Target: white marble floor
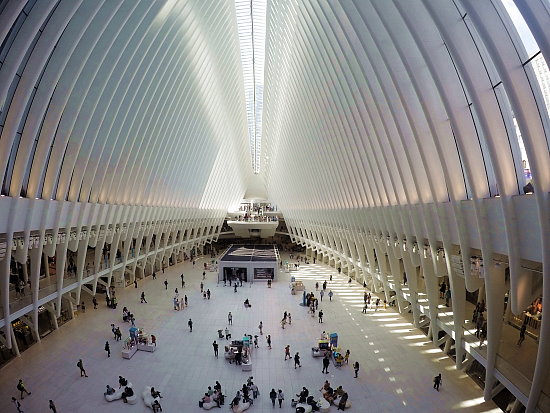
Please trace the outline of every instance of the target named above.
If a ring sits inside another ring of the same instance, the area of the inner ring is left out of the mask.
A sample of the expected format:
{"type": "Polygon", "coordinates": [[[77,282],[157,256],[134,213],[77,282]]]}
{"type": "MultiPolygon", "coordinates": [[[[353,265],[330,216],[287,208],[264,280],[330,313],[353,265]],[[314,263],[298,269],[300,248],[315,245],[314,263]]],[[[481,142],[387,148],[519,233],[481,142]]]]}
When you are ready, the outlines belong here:
{"type": "Polygon", "coordinates": [[[59,413],[112,412],[149,412],[141,400],[133,406],[118,401],[109,403],[102,397],[106,384],[116,385],[119,374],[130,380],[139,394],[146,385],[152,385],[163,392],[162,406],[165,413],[199,412],[198,401],[208,386],[219,380],[229,401],[251,374],[262,393],[249,411],[259,413],[273,410],[268,395],[271,388],[282,389],[286,397],[282,410],[291,411],[290,400],[304,385],[316,396],[324,380],[328,379],[334,387],[342,384],[353,404],[350,410],[358,412],[500,412],[493,403],[483,402],[482,391],[465,373],[455,370],[452,360],[430,345],[426,337],[392,309],[381,309],[362,314],[363,288],[355,283],[351,286],[331,268],[323,265],[303,265],[293,275],[304,281],[308,291],[314,290],[316,280],[321,284],[331,273],[335,275],[328,287],[336,293],[331,303],[326,296],[319,307],[326,316],[322,325],[299,304],[302,297],[291,295],[288,286],[290,275],[283,273],[270,290],[263,283],[247,284],[236,293],[228,286],[216,283],[214,273],[208,273],[205,287],[212,291],[212,300],[203,300],[199,290],[203,259],[199,259],[195,269],[190,263],[180,264],[140,283],[139,287],[118,291],[119,305],[117,310],[108,309],[103,298],[97,311],[89,304],[86,312],[47,337],[0,370],[0,412],[17,411],[10,401],[17,393],[17,379],[22,377],[32,394],[21,402],[26,413],[48,412],[48,399],[54,399],[59,413]],[[233,325],[230,329],[234,339],[245,333],[258,334],[258,322],[263,320],[264,330],[259,349],[253,352],[253,372],[245,372],[223,359],[223,341],[217,340],[217,330],[226,327],[228,311],[233,312],[233,325]],[[121,322],[123,305],[136,314],[137,324],[158,337],[158,350],[153,353],[138,352],[131,360],[122,359],[120,352],[122,344],[112,339],[110,324],[115,323],[127,333],[128,324],[121,322]],[[340,347],[351,350],[350,365],[337,368],[331,365],[328,374],[322,374],[321,358],[311,358],[311,349],[322,330],[338,333],[340,347]],[[172,299],[175,286],[189,297],[189,307],[179,312],[172,309],[172,299]],[[292,361],[284,361],[284,347],[289,343],[292,354],[299,350],[303,367],[295,369],[292,361]],[[279,322],[285,309],[292,314],[292,324],[283,330],[279,322]],[[438,393],[432,387],[432,378],[440,371],[443,377],[443,385],[438,393]],[[89,378],[81,378],[76,363],[79,358],[83,359],[89,378]],[[215,339],[220,342],[220,359],[214,358],[212,344],[215,339]],[[355,379],[351,365],[357,359],[360,363],[359,379],[355,379]],[[273,350],[266,348],[265,334],[272,334],[273,350]],[[108,359],[104,348],[105,340],[110,342],[112,354],[108,359]],[[186,288],[182,291],[179,276],[185,272],[186,288]],[[140,291],[145,291],[148,304],[140,304],[140,291]],[[242,302],[248,297],[253,307],[245,310],[242,302]],[[194,322],[193,333],[189,332],[187,322],[190,317],[194,322]],[[166,291],[163,284],[165,277],[170,282],[166,291]]]}

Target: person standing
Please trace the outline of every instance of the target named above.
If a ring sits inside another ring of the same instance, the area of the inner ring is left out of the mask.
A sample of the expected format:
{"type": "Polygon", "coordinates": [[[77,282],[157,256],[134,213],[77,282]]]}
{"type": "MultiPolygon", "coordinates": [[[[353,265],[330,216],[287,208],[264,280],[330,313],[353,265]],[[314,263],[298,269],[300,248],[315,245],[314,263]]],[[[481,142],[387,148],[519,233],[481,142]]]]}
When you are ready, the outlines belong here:
{"type": "Polygon", "coordinates": [[[345,354],[344,357],[344,362],[347,364],[349,364],[349,361],[350,351],[351,350],[347,349],[345,354]]]}
{"type": "Polygon", "coordinates": [[[333,296],[333,294],[332,290],[329,290],[328,297],[329,295],[329,301],[331,301],[333,296]]]}
{"type": "Polygon", "coordinates": [[[328,359],[328,354],[325,354],[325,357],[323,359],[323,366],[322,373],[328,374],[329,373],[328,369],[330,362],[329,357],[328,359]]]}
{"type": "Polygon", "coordinates": [[[319,284],[317,281],[315,285],[316,290],[320,289],[319,288],[319,284]]]}
{"type": "Polygon", "coordinates": [[[292,321],[291,315],[289,312],[287,317],[288,319],[288,324],[291,325],[291,319],[292,321]]]}
{"type": "Polygon", "coordinates": [[[96,298],[95,295],[92,299],[93,306],[95,306],[92,308],[97,309],[98,303],[96,298]]]}
{"type": "Polygon", "coordinates": [[[133,282],[136,289],[138,288],[137,280],[135,278],[134,282],[133,282]]]}
{"type": "Polygon", "coordinates": [[[284,318],[281,320],[281,324],[283,330],[284,329],[286,324],[286,318],[284,318]]]}
{"type": "Polygon", "coordinates": [[[229,312],[228,315],[228,325],[232,325],[232,321],[233,317],[231,312],[229,312]]]}
{"type": "Polygon", "coordinates": [[[188,306],[188,302],[187,295],[185,295],[184,298],[185,306],[187,307],[188,306]]]}
{"type": "Polygon", "coordinates": [[[300,360],[299,352],[296,352],[295,357],[294,355],[295,368],[295,370],[297,366],[300,367],[301,367],[300,360]]]}
{"type": "Polygon", "coordinates": [[[263,335],[263,324],[261,320],[258,327],[259,328],[260,334],[261,335],[263,335]]]}
{"type": "Polygon", "coordinates": [[[108,355],[109,358],[110,356],[110,346],[108,341],[105,342],[105,346],[104,348],[108,355]]]}
{"type": "Polygon", "coordinates": [[[275,390],[273,388],[270,393],[270,398],[272,402],[273,408],[275,407],[275,402],[277,398],[277,394],[275,390]]]}
{"type": "Polygon", "coordinates": [[[156,278],[156,272],[153,271],[152,275],[152,279],[155,280],[156,278]]]}
{"type": "Polygon", "coordinates": [[[271,336],[269,335],[267,335],[267,344],[269,349],[272,349],[271,342],[271,336]]]}
{"type": "Polygon", "coordinates": [[[259,348],[258,343],[258,337],[256,334],[254,337],[254,346],[255,348],[259,348]]]}
{"type": "Polygon", "coordinates": [[[31,395],[31,392],[28,391],[25,386],[22,379],[19,379],[19,381],[16,387],[17,387],[17,390],[19,390],[21,394],[20,395],[20,399],[23,400],[24,398],[23,393],[26,393],[27,395],[31,395]]]}
{"type": "Polygon", "coordinates": [[[522,343],[525,339],[526,327],[526,323],[523,323],[522,327],[521,327],[519,335],[519,339],[517,343],[518,346],[521,346],[522,343]]]}
{"type": "Polygon", "coordinates": [[[202,273],[203,278],[201,279],[205,280],[206,275],[206,271],[203,271],[203,275],[202,273]]]}
{"type": "Polygon", "coordinates": [[[12,402],[15,406],[17,410],[18,413],[24,413],[23,410],[21,410],[22,405],[21,404],[15,397],[12,397],[12,402]]]}
{"type": "Polygon", "coordinates": [[[439,391],[439,388],[442,382],[442,377],[440,372],[438,375],[434,377],[433,381],[434,383],[433,388],[439,391]]]}
{"type": "Polygon", "coordinates": [[[164,282],[165,288],[165,290],[167,290],[168,284],[168,282],[166,278],[164,282]]]}
{"type": "Polygon", "coordinates": [[[356,361],[353,366],[354,367],[355,377],[356,378],[358,377],[358,373],[360,366],[359,367],[359,363],[360,362],[356,361]]]}
{"type": "Polygon", "coordinates": [[[88,377],[84,368],[83,364],[82,359],[78,359],[80,360],[77,363],[77,367],[79,367],[81,376],[88,377]]]}
{"type": "Polygon", "coordinates": [[[284,395],[281,389],[279,389],[278,392],[277,397],[280,409],[281,407],[282,409],[282,403],[284,399],[284,395]]]}
{"type": "Polygon", "coordinates": [[[147,303],[146,299],[145,298],[145,294],[142,290],[141,297],[141,303],[147,303]]]}
{"type": "Polygon", "coordinates": [[[191,318],[190,318],[188,322],[188,327],[189,325],[190,332],[192,332],[193,324],[193,322],[191,318]]]}
{"type": "Polygon", "coordinates": [[[290,353],[290,345],[287,345],[285,348],[285,362],[288,359],[292,359],[292,357],[290,353]]]}
{"type": "Polygon", "coordinates": [[[218,358],[218,348],[219,346],[217,342],[215,340],[212,345],[214,350],[215,357],[218,358]]]}
{"type": "Polygon", "coordinates": [[[323,323],[323,316],[324,314],[322,310],[320,310],[318,314],[319,319],[319,323],[323,323]]]}
{"type": "Polygon", "coordinates": [[[209,289],[208,288],[206,293],[207,295],[207,299],[210,300],[211,293],[209,289]]]}
{"type": "Polygon", "coordinates": [[[56,407],[53,401],[51,400],[49,400],[49,409],[52,410],[53,413],[57,413],[56,407]]]}

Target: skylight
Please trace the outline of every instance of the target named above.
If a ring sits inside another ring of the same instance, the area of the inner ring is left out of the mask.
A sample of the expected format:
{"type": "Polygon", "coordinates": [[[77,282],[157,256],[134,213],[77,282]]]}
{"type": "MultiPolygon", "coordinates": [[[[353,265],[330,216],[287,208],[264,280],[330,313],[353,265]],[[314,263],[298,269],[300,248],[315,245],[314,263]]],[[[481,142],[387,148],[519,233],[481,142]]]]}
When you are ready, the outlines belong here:
{"type": "Polygon", "coordinates": [[[250,150],[253,170],[256,175],[260,172],[261,140],[262,124],[265,44],[266,30],[266,6],[267,0],[235,0],[235,4],[240,43],[244,82],[250,150]]]}

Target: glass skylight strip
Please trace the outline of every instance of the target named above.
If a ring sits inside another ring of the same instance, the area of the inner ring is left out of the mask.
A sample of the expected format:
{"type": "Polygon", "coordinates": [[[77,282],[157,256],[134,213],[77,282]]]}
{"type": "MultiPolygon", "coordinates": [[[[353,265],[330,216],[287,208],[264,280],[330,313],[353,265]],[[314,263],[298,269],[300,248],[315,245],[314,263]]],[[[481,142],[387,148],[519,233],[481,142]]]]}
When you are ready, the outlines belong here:
{"type": "Polygon", "coordinates": [[[247,115],[250,151],[253,170],[256,174],[260,172],[263,99],[264,65],[265,57],[265,46],[266,8],[267,0],[235,0],[236,13],[239,35],[243,73],[247,115]]]}

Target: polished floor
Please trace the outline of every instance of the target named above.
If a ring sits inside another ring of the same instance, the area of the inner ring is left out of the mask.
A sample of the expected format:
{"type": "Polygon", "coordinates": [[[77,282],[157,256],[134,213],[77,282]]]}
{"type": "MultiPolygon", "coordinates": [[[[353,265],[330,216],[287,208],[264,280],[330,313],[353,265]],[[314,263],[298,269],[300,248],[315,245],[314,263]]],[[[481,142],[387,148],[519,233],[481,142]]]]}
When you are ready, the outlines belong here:
{"type": "Polygon", "coordinates": [[[349,410],[359,412],[500,412],[493,402],[483,402],[482,391],[465,373],[455,370],[453,362],[430,344],[424,335],[391,308],[374,310],[362,315],[363,288],[356,284],[348,285],[347,280],[325,265],[303,265],[291,274],[283,273],[270,290],[264,283],[246,284],[235,293],[231,287],[216,283],[216,274],[208,272],[205,287],[212,291],[212,300],[203,300],[199,287],[204,259],[199,259],[195,268],[188,262],[167,269],[165,274],[159,273],[156,280],[148,279],[133,287],[118,291],[119,305],[117,310],[107,309],[104,298],[96,311],[89,302],[86,311],[32,347],[0,370],[0,412],[17,411],[9,400],[19,393],[16,389],[17,380],[22,377],[32,394],[21,401],[25,413],[48,412],[48,400],[53,399],[60,413],[150,411],[140,399],[136,405],[125,405],[122,401],[106,402],[103,396],[106,383],[115,386],[120,374],[130,380],[139,394],[145,386],[152,385],[163,392],[163,413],[199,412],[198,399],[218,379],[230,399],[251,374],[261,393],[249,412],[267,412],[272,410],[268,391],[282,389],[285,395],[283,410],[291,411],[290,400],[305,385],[313,395],[320,395],[318,390],[327,378],[334,387],[342,385],[353,405],[349,410]],[[258,323],[263,321],[264,335],[260,337],[260,348],[253,351],[253,372],[245,372],[223,359],[224,340],[217,339],[217,330],[226,327],[228,311],[233,313],[233,326],[229,327],[234,339],[245,334],[258,334],[258,323]],[[138,352],[130,361],[121,358],[121,343],[113,340],[109,324],[116,323],[126,333],[129,326],[122,321],[122,306],[127,306],[136,316],[136,325],[157,336],[158,348],[154,353],[138,352]],[[334,279],[327,287],[335,292],[331,303],[325,297],[319,308],[323,310],[325,323],[320,324],[300,304],[302,295],[291,295],[288,283],[291,275],[304,281],[308,291],[314,291],[316,280],[321,284],[331,273],[334,279]],[[338,333],[340,348],[351,350],[350,365],[337,368],[331,365],[328,374],[321,374],[322,360],[311,356],[311,348],[323,330],[338,333]],[[172,300],[175,287],[188,296],[189,307],[182,311],[173,311],[172,300]],[[284,348],[289,343],[292,353],[300,352],[303,367],[295,370],[293,361],[284,361],[284,348]],[[280,322],[284,310],[292,313],[292,325],[282,329],[280,322]],[[443,383],[439,393],[432,388],[432,377],[442,372],[443,383]],[[89,378],[81,378],[76,363],[82,357],[89,378]],[[351,364],[357,360],[361,363],[359,378],[355,379],[351,364]],[[220,341],[220,357],[215,359],[212,347],[213,340],[220,341]],[[104,349],[105,341],[109,341],[112,353],[109,359],[104,349]],[[265,339],[267,333],[272,337],[272,350],[268,350],[265,339]],[[186,288],[182,290],[179,275],[185,273],[186,288]],[[186,326],[190,317],[194,320],[193,333],[186,326]],[[146,293],[147,304],[140,304],[141,291],[146,293]],[[251,300],[252,308],[244,309],[244,298],[251,300]],[[167,291],[163,283],[166,278],[169,282],[167,291]]]}

